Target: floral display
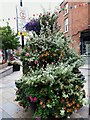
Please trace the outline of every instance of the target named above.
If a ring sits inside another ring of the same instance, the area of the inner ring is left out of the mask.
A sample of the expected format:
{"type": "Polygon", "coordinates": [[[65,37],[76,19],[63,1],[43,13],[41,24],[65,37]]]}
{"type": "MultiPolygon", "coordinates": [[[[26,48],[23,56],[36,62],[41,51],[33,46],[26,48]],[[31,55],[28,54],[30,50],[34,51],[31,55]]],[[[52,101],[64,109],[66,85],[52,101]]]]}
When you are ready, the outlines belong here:
{"type": "Polygon", "coordinates": [[[23,66],[24,74],[20,80],[16,80],[15,84],[16,84],[17,89],[16,94],[17,96],[16,101],[18,101],[20,106],[21,106],[26,110],[33,105],[34,113],[33,119],[40,120],[40,119],[45,120],[50,117],[55,118],[61,118],[65,117],[66,118],[71,115],[74,111],[78,110],[84,105],[85,93],[84,88],[83,90],[85,79],[84,81],[84,77],[79,70],[79,66],[83,65],[83,58],[79,55],[71,48],[69,47],[70,41],[69,37],[65,37],[63,33],[58,30],[54,23],[51,30],[51,23],[49,23],[49,20],[51,20],[53,24],[53,15],[48,14],[49,18],[47,18],[46,27],[43,26],[43,20],[45,23],[46,17],[45,19],[45,15],[40,16],[40,24],[41,28],[40,33],[39,35],[35,34],[34,35],[30,40],[28,40],[26,45],[22,51],[21,56],[21,61],[23,62],[23,66]]]}
{"type": "Polygon", "coordinates": [[[53,30],[54,24],[57,18],[57,14],[51,14],[47,12],[48,13],[41,15],[43,14],[40,14],[38,19],[32,18],[34,19],[30,19],[32,20],[25,25],[25,29],[28,31],[35,31],[37,35],[39,35],[41,31],[41,30],[46,33],[46,31],[47,33],[49,28],[52,32],[53,30]]]}
{"type": "Polygon", "coordinates": [[[30,22],[25,25],[25,29],[28,31],[34,31],[38,34],[39,34],[41,27],[40,29],[40,24],[38,20],[39,19],[32,19],[30,22]]]}
{"type": "Polygon", "coordinates": [[[15,83],[18,89],[17,94],[18,95],[17,100],[19,100],[21,104],[24,108],[26,108],[30,107],[30,104],[35,103],[36,103],[37,107],[35,112],[34,117],[41,116],[41,118],[45,119],[49,116],[57,117],[60,118],[68,116],[70,116],[72,112],[77,110],[81,108],[83,105],[83,104],[85,93],[83,89],[83,83],[86,81],[82,80],[81,81],[80,73],[76,74],[72,72],[74,66],[71,66],[66,64],[60,63],[57,67],[52,65],[49,65],[44,69],[32,71],[32,72],[33,73],[28,76],[24,76],[21,81],[15,83]]]}

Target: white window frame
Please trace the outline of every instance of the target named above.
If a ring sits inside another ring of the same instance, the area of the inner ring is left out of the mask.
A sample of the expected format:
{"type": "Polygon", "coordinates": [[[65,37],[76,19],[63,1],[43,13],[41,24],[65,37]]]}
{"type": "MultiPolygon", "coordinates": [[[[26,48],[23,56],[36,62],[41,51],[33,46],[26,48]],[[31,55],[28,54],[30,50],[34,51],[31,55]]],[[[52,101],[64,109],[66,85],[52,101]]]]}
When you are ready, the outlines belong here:
{"type": "Polygon", "coordinates": [[[64,22],[65,28],[65,32],[68,32],[68,18],[66,18],[64,22]]]}
{"type": "Polygon", "coordinates": [[[64,15],[68,14],[68,3],[66,3],[64,7],[65,11],[64,9],[64,15]]]}

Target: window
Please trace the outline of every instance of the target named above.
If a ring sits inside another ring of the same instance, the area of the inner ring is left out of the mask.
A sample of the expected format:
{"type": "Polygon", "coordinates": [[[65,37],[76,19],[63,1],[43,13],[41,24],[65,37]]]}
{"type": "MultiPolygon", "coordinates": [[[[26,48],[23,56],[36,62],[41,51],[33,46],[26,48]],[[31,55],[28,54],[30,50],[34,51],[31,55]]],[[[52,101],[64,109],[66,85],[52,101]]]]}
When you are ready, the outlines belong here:
{"type": "Polygon", "coordinates": [[[68,3],[66,3],[65,6],[65,16],[68,12],[68,3]]]}
{"type": "Polygon", "coordinates": [[[66,18],[65,21],[65,32],[68,32],[68,18],[66,18]]]}

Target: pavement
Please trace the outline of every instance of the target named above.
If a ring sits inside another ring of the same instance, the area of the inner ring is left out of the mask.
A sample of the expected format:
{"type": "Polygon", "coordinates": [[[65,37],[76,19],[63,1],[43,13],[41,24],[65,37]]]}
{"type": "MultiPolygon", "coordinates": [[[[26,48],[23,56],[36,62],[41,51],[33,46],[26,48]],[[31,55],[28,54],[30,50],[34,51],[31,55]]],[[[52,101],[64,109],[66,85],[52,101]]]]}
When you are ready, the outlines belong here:
{"type": "MultiPolygon", "coordinates": [[[[32,118],[33,112],[31,108],[29,108],[29,109],[26,113],[23,108],[19,106],[17,102],[15,101],[16,95],[15,96],[16,89],[15,84],[15,80],[19,80],[17,79],[21,78],[22,74],[22,69],[21,67],[20,71],[13,72],[13,73],[7,76],[2,78],[1,80],[0,78],[1,83],[0,81],[0,95],[1,93],[0,100],[0,119],[5,118],[9,118],[8,120],[11,118],[20,118],[18,119],[25,118],[23,119],[30,118],[28,119],[32,118]]],[[[71,116],[71,118],[82,118],[79,120],[90,120],[89,109],[89,105],[87,105],[83,106],[80,110],[74,112],[71,116]]],[[[90,91],[89,87],[90,83],[89,84],[90,80],[89,82],[90,76],[90,71],[89,73],[90,69],[87,67],[89,67],[88,65],[84,65],[84,66],[80,68],[80,70],[85,76],[86,84],[85,82],[84,88],[86,92],[86,98],[89,99],[90,97],[90,91]]]]}

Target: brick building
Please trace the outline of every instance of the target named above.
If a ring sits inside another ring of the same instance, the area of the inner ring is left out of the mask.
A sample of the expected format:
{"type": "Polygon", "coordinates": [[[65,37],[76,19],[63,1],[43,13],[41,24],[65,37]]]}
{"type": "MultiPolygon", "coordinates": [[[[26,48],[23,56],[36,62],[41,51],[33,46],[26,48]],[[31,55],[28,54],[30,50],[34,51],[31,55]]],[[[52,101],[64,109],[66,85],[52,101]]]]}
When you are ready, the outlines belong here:
{"type": "Polygon", "coordinates": [[[58,23],[61,27],[61,31],[65,33],[64,34],[71,37],[73,41],[72,47],[74,47],[77,52],[83,54],[89,54],[90,52],[90,2],[71,2],[68,0],[64,0],[60,5],[61,10],[59,14],[58,21],[58,23]]]}

